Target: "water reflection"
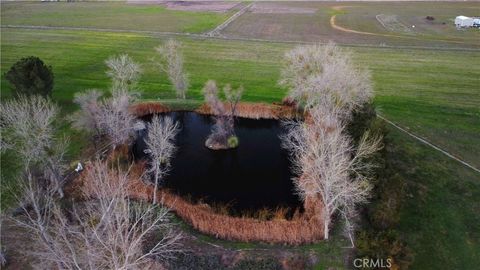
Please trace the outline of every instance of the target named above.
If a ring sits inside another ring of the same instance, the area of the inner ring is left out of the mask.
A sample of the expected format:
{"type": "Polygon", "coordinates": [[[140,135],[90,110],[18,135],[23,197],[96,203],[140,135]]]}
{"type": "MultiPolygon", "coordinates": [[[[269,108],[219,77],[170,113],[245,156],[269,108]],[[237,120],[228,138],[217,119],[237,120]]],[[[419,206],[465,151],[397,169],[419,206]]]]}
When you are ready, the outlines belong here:
{"type": "MultiPolygon", "coordinates": [[[[240,144],[238,148],[227,150],[210,150],[203,145],[209,133],[213,122],[210,117],[190,112],[174,112],[166,114],[181,124],[181,130],[177,136],[176,143],[178,149],[172,161],[172,170],[165,180],[165,186],[182,195],[189,196],[195,200],[201,199],[208,203],[217,203],[230,204],[235,211],[250,211],[265,207],[269,208],[284,207],[297,207],[301,205],[298,198],[294,193],[290,170],[290,165],[287,152],[281,148],[279,136],[283,130],[279,122],[275,120],[257,120],[241,118],[236,118],[236,132],[239,138],[240,144]]],[[[147,132],[143,132],[134,144],[132,152],[137,160],[145,157],[142,151],[145,147],[143,139],[147,132]]],[[[142,119],[148,122],[152,116],[142,119]]]]}

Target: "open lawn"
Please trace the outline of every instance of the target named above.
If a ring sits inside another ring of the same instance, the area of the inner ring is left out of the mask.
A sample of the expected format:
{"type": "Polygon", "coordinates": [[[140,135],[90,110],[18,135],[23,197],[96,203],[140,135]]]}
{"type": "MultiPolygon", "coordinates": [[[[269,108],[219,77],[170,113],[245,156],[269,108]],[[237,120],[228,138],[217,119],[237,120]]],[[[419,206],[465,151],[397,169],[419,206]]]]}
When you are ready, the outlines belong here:
{"type": "MultiPolygon", "coordinates": [[[[360,48],[353,48],[358,64],[370,68],[375,84],[377,106],[383,115],[478,167],[480,166],[480,160],[477,155],[480,150],[480,111],[478,105],[480,101],[479,85],[480,69],[478,65],[466,65],[462,63],[475,63],[480,61],[480,52],[441,51],[435,50],[411,50],[360,48]]],[[[72,110],[71,101],[74,93],[90,88],[107,89],[109,82],[105,70],[104,60],[113,54],[127,53],[142,64],[145,71],[139,86],[144,98],[174,98],[174,94],[165,75],[160,73],[151,61],[155,54],[154,48],[161,43],[164,39],[135,34],[58,31],[41,31],[2,29],[2,74],[16,61],[23,56],[37,55],[53,67],[57,79],[53,97],[66,105],[67,110],[72,110]]],[[[287,91],[276,84],[279,77],[282,54],[294,45],[200,39],[183,39],[187,70],[191,77],[190,98],[200,99],[202,85],[209,79],[214,79],[222,83],[231,83],[235,86],[244,85],[245,89],[244,99],[250,101],[280,101],[287,91]]],[[[2,79],[2,96],[8,95],[8,84],[2,79]]]]}
{"type": "Polygon", "coordinates": [[[392,143],[388,150],[391,156],[396,160],[395,165],[400,176],[406,180],[406,197],[400,215],[400,221],[396,229],[401,232],[404,239],[414,254],[414,261],[409,269],[476,269],[480,263],[480,210],[480,174],[459,164],[437,151],[416,141],[395,129],[390,129],[388,137],[392,143]]]}
{"type": "MultiPolygon", "coordinates": [[[[478,168],[480,164],[480,56],[479,50],[450,50],[404,49],[373,47],[346,47],[352,50],[357,64],[370,68],[376,93],[375,104],[382,115],[478,168]]],[[[395,158],[399,173],[407,182],[407,197],[404,204],[398,229],[416,256],[411,269],[473,269],[480,265],[480,209],[480,174],[464,166],[393,128],[387,137],[392,141],[391,156],[395,158]]],[[[433,39],[445,39],[467,43],[466,47],[479,47],[478,32],[452,30],[441,25],[424,25],[418,22],[425,15],[435,16],[435,23],[446,20],[450,15],[468,11],[473,3],[400,3],[398,8],[387,9],[389,4],[355,2],[363,8],[338,10],[331,8],[340,3],[280,3],[299,7],[296,14],[265,14],[249,12],[241,16],[222,32],[228,36],[304,40],[311,41],[332,39],[344,43],[378,44],[382,42],[397,45],[432,45],[433,39]],[[414,23],[420,26],[417,34],[399,33],[399,35],[422,37],[419,42],[409,39],[341,33],[329,27],[330,15],[337,14],[337,24],[357,30],[382,34],[390,34],[374,17],[378,14],[393,15],[393,9],[398,20],[406,25],[414,23]],[[316,13],[306,12],[313,6],[318,6],[316,13]],[[405,15],[409,10],[416,15],[409,17],[405,15]],[[317,18],[324,23],[310,22],[317,18]],[[413,5],[422,6],[416,12],[413,5]],[[306,26],[310,27],[307,33],[303,33],[306,26]]],[[[113,54],[127,53],[143,65],[144,73],[138,86],[144,99],[166,100],[174,106],[184,106],[184,102],[178,102],[165,75],[160,73],[151,60],[155,55],[154,49],[169,36],[133,33],[60,30],[34,30],[1,28],[1,99],[10,97],[9,87],[3,75],[15,61],[24,56],[36,55],[52,66],[55,75],[54,100],[60,104],[66,115],[76,109],[72,102],[74,93],[92,88],[107,89],[109,85],[104,60],[113,54]]],[[[191,108],[202,101],[201,89],[208,79],[245,87],[243,101],[270,102],[280,101],[286,93],[278,84],[283,54],[295,44],[184,37],[177,37],[184,44],[185,64],[191,83],[188,104],[191,108]]],[[[140,5],[128,6],[122,3],[62,3],[54,8],[40,3],[2,4],[2,24],[47,25],[160,31],[203,32],[211,29],[227,18],[227,14],[167,10],[159,6],[140,5]],[[92,19],[95,13],[104,15],[98,20],[92,19]]],[[[319,262],[319,269],[342,265],[339,236],[334,236],[334,242],[305,247],[306,252],[312,250],[324,255],[325,260],[319,262]]],[[[14,182],[15,162],[10,156],[2,155],[1,169],[2,181],[2,210],[9,206],[13,198],[3,191],[6,184],[14,182]]],[[[72,156],[78,154],[86,143],[84,136],[64,126],[64,130],[73,136],[72,156]]],[[[215,244],[234,248],[263,246],[219,241],[215,244]]],[[[445,42],[438,45],[458,48],[465,45],[445,42]]],[[[198,236],[202,240],[213,241],[210,237],[198,236]]]]}

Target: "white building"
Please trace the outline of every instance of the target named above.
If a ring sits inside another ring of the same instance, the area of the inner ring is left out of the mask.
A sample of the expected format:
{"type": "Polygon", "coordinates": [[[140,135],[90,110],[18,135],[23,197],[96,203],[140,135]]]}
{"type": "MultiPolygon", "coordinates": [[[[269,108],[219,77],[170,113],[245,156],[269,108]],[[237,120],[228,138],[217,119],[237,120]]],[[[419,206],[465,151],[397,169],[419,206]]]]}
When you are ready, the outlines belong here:
{"type": "Polygon", "coordinates": [[[463,16],[457,16],[455,19],[455,23],[456,27],[473,27],[474,23],[474,18],[463,16]]]}
{"type": "Polygon", "coordinates": [[[473,21],[473,26],[476,27],[480,27],[480,18],[474,18],[473,21]]]}

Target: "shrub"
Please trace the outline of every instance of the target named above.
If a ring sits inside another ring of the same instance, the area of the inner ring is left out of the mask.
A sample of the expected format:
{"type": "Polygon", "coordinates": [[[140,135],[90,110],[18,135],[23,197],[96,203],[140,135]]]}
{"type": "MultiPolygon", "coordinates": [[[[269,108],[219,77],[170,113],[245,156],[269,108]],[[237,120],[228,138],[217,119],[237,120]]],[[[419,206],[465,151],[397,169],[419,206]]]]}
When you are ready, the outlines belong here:
{"type": "Polygon", "coordinates": [[[5,77],[10,83],[13,88],[13,92],[15,96],[26,95],[28,96],[33,95],[51,96],[52,91],[54,84],[54,77],[51,66],[46,66],[40,58],[33,56],[28,56],[30,57],[23,58],[14,64],[5,75],[5,77]]]}
{"type": "Polygon", "coordinates": [[[349,124],[351,136],[355,136],[357,129],[362,129],[369,121],[370,128],[373,132],[383,134],[385,148],[374,156],[376,163],[380,165],[374,173],[374,192],[375,196],[372,198],[371,203],[366,210],[365,220],[366,228],[358,233],[356,238],[357,258],[367,257],[372,258],[393,259],[393,264],[391,269],[407,269],[413,259],[413,253],[408,247],[401,237],[398,231],[394,229],[400,218],[400,211],[405,195],[405,180],[399,174],[395,173],[397,166],[394,158],[397,154],[386,136],[387,132],[383,121],[370,121],[369,110],[367,107],[366,109],[355,114],[354,118],[358,119],[358,123],[353,123],[349,124]]]}
{"type": "Polygon", "coordinates": [[[404,193],[405,195],[404,179],[397,175],[393,175],[387,182],[389,183],[381,183],[383,187],[379,190],[378,199],[374,201],[369,209],[369,220],[371,224],[374,228],[383,229],[387,229],[395,225],[399,221],[400,217],[399,213],[400,207],[403,201],[404,193]]]}
{"type": "Polygon", "coordinates": [[[237,136],[230,136],[227,141],[228,147],[231,148],[235,148],[239,145],[239,141],[237,136]]]}
{"type": "Polygon", "coordinates": [[[373,125],[374,120],[375,122],[376,116],[375,107],[373,103],[370,102],[363,105],[359,110],[353,111],[351,120],[348,123],[346,130],[349,135],[350,135],[354,142],[358,142],[358,141],[367,130],[378,132],[382,132],[382,130],[377,130],[381,128],[373,125]]]}
{"type": "Polygon", "coordinates": [[[220,256],[212,255],[198,255],[192,252],[185,252],[187,253],[182,253],[178,255],[175,259],[170,260],[168,264],[170,268],[169,269],[186,270],[195,269],[202,270],[219,269],[217,270],[226,269],[222,264],[220,256]]]}
{"type": "Polygon", "coordinates": [[[390,258],[393,260],[391,269],[408,269],[408,267],[411,263],[413,259],[413,252],[409,249],[401,238],[397,231],[393,230],[387,230],[380,232],[372,232],[362,231],[358,234],[356,243],[357,249],[357,258],[380,258],[385,259],[390,258]]]}

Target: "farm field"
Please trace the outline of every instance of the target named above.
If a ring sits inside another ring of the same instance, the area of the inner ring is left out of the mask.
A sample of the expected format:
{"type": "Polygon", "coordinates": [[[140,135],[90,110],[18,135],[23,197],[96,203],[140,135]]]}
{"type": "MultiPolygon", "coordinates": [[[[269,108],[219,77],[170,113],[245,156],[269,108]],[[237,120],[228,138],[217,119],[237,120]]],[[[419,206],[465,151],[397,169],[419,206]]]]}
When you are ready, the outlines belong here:
{"type": "Polygon", "coordinates": [[[434,5],[426,2],[409,5],[399,2],[393,3],[369,3],[362,5],[352,4],[343,8],[336,8],[340,13],[337,17],[336,23],[350,29],[381,34],[388,34],[409,35],[431,40],[467,42],[477,43],[480,36],[478,32],[473,29],[467,29],[459,32],[454,25],[454,17],[458,14],[465,14],[465,16],[474,16],[480,12],[480,7],[475,2],[462,2],[458,3],[446,2],[439,2],[434,5]],[[390,16],[394,15],[398,24],[404,25],[408,30],[399,29],[388,29],[388,25],[383,26],[378,23],[376,16],[380,14],[390,16]],[[434,18],[429,20],[427,16],[434,18]]]}
{"type": "Polygon", "coordinates": [[[26,25],[70,27],[101,28],[127,30],[173,32],[190,33],[200,33],[210,29],[221,23],[227,18],[232,15],[233,11],[225,10],[225,12],[211,12],[207,11],[193,12],[169,9],[161,5],[150,5],[129,3],[117,1],[95,2],[75,2],[45,3],[33,2],[12,2],[2,3],[1,20],[2,25],[26,25]]]}
{"type": "MultiPolygon", "coordinates": [[[[459,63],[480,61],[480,54],[476,52],[461,52],[422,50],[407,50],[375,48],[351,48],[355,53],[358,64],[368,66],[372,73],[375,85],[377,106],[383,115],[402,126],[406,127],[476,166],[480,165],[477,154],[480,150],[480,141],[477,135],[480,131],[478,80],[480,69],[479,65],[463,66],[459,63]]],[[[58,80],[53,94],[60,102],[70,105],[75,92],[93,88],[106,89],[109,82],[103,61],[113,54],[127,53],[142,64],[145,71],[139,86],[144,98],[153,99],[173,99],[174,95],[166,77],[160,73],[150,59],[155,56],[154,48],[161,43],[162,39],[138,34],[104,33],[95,33],[83,31],[41,31],[2,29],[2,73],[21,56],[28,54],[37,55],[51,64],[56,72],[58,78],[69,78],[69,80],[58,80]]],[[[184,43],[187,70],[191,76],[191,89],[189,97],[195,99],[201,99],[201,89],[205,81],[211,78],[223,83],[231,83],[235,88],[241,84],[245,87],[244,99],[248,101],[262,101],[269,102],[280,101],[287,91],[278,85],[282,55],[294,45],[251,42],[193,39],[181,39],[184,43]]],[[[2,96],[8,95],[8,84],[2,79],[2,96]]],[[[71,111],[76,108],[67,106],[71,111]]]]}
{"type": "Polygon", "coordinates": [[[474,2],[464,2],[460,3],[442,2],[433,5],[427,2],[411,4],[402,2],[391,3],[347,2],[336,3],[328,2],[264,2],[255,4],[248,12],[232,23],[222,33],[228,37],[238,37],[259,38],[277,40],[302,41],[312,42],[333,40],[338,43],[353,44],[366,44],[388,46],[417,46],[440,47],[479,47],[480,32],[473,30],[458,31],[453,24],[453,20],[457,14],[477,14],[480,9],[474,2]],[[383,27],[375,17],[380,14],[395,15],[400,24],[408,28],[410,32],[396,31],[390,31],[383,27]],[[344,30],[335,29],[331,25],[333,16],[335,17],[333,22],[344,30]],[[434,20],[428,21],[425,16],[432,16],[434,20]],[[415,28],[410,27],[415,24],[415,28]]]}
{"type": "MultiPolygon", "coordinates": [[[[143,100],[161,100],[173,106],[196,106],[203,101],[202,88],[208,79],[216,80],[220,85],[231,83],[233,87],[244,86],[243,101],[268,103],[281,101],[287,91],[278,85],[283,54],[296,45],[285,41],[335,41],[352,51],[357,64],[371,71],[376,96],[375,105],[381,115],[476,167],[480,167],[480,63],[480,30],[456,31],[449,18],[458,13],[466,15],[479,13],[480,7],[471,2],[449,3],[349,3],[267,3],[260,5],[237,18],[220,33],[227,38],[249,38],[270,39],[278,42],[199,37],[175,36],[183,45],[186,69],[190,76],[191,84],[186,102],[178,102],[167,78],[151,60],[156,54],[154,48],[172,36],[165,34],[78,30],[44,30],[1,28],[1,99],[12,97],[4,74],[19,58],[31,55],[37,56],[53,67],[55,78],[53,98],[66,114],[78,109],[72,102],[74,93],[94,88],[106,91],[110,84],[104,61],[111,55],[127,53],[136,61],[142,64],[143,73],[138,86],[143,100]],[[404,25],[416,25],[414,32],[393,33],[380,25],[376,18],[378,14],[393,15],[404,25]],[[346,28],[379,35],[371,35],[342,32],[330,26],[331,15],[336,15],[336,23],[346,28]],[[431,48],[389,48],[381,44],[392,46],[433,47],[431,48]],[[426,15],[435,16],[435,22],[430,23],[423,20],[426,15]],[[333,9],[340,4],[356,8],[333,9]],[[375,46],[350,46],[367,44],[375,46]],[[272,12],[271,5],[276,5],[272,12]]],[[[388,137],[394,146],[388,150],[395,160],[398,174],[406,180],[407,196],[397,228],[416,256],[410,269],[473,269],[479,265],[480,243],[480,174],[466,167],[390,126],[388,137]]],[[[100,28],[165,32],[202,33],[211,30],[231,16],[236,10],[224,12],[197,12],[170,10],[158,5],[135,5],[122,3],[103,2],[99,3],[60,3],[49,6],[37,3],[2,3],[2,24],[100,28]],[[99,20],[92,19],[100,14],[107,14],[99,20]]],[[[332,242],[303,247],[308,252],[317,252],[324,255],[324,261],[318,262],[317,269],[343,268],[342,246],[347,245],[336,232],[332,242]]],[[[13,157],[2,155],[1,169],[2,187],[14,181],[15,161],[13,157]]],[[[282,247],[227,242],[200,235],[196,236],[227,248],[266,248],[274,251],[282,247]]],[[[84,135],[65,125],[64,130],[70,134],[75,142],[69,154],[73,156],[81,152],[86,144],[84,135]]],[[[12,203],[12,195],[2,191],[1,204],[2,211],[12,203]]]]}

